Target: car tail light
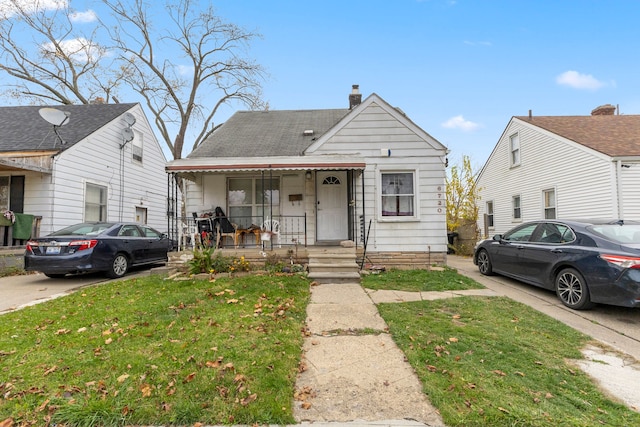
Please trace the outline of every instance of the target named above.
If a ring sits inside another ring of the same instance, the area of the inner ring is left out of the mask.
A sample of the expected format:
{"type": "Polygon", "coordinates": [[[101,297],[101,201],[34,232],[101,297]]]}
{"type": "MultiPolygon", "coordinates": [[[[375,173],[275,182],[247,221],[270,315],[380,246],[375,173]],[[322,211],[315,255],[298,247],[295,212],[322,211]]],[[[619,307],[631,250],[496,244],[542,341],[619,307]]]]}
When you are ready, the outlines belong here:
{"type": "Polygon", "coordinates": [[[34,241],[28,241],[26,244],[26,250],[29,252],[33,253],[33,248],[39,246],[39,243],[34,241]]]}
{"type": "Polygon", "coordinates": [[[98,240],[93,239],[91,240],[81,240],[71,241],[69,244],[69,249],[77,252],[78,251],[84,250],[92,248],[96,246],[98,242],[98,240]]]}
{"type": "Polygon", "coordinates": [[[608,262],[619,266],[625,268],[640,269],[640,257],[636,257],[617,255],[605,254],[601,254],[600,257],[601,258],[608,262]]]}

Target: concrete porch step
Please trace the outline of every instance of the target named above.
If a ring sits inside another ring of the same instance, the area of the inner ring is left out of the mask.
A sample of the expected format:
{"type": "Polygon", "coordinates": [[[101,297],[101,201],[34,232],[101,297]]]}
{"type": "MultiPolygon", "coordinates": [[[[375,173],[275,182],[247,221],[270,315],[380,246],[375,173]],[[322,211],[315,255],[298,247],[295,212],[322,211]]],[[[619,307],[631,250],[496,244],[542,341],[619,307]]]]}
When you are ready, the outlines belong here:
{"type": "Polygon", "coordinates": [[[310,270],[308,277],[316,282],[320,284],[341,283],[360,283],[360,276],[359,272],[338,272],[334,271],[326,272],[313,272],[310,270]]]}

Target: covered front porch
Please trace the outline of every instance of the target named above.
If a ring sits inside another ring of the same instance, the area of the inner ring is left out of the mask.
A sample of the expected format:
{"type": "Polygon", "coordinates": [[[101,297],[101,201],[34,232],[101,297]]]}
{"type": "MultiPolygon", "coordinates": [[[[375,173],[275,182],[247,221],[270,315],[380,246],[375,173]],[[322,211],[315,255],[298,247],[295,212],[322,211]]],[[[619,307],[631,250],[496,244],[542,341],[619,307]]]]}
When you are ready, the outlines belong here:
{"type": "Polygon", "coordinates": [[[169,209],[169,232],[179,243],[180,250],[205,245],[224,249],[255,248],[272,251],[276,248],[287,248],[336,245],[345,240],[353,241],[356,246],[364,244],[364,189],[362,175],[366,163],[342,157],[319,156],[315,158],[294,159],[290,158],[246,159],[182,159],[171,162],[167,167],[171,205],[169,209]]]}

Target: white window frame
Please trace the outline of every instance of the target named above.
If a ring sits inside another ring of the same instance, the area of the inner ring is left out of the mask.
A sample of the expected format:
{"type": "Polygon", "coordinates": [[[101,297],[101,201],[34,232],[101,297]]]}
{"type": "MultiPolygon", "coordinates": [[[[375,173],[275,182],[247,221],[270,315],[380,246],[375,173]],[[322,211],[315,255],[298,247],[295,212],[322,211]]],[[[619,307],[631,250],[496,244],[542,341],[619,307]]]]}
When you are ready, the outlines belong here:
{"type": "Polygon", "coordinates": [[[227,178],[227,209],[225,212],[228,218],[235,222],[242,228],[248,228],[255,222],[262,217],[276,219],[280,216],[281,209],[280,205],[281,201],[280,195],[282,191],[282,180],[280,176],[273,176],[270,178],[264,178],[260,176],[235,176],[227,178]],[[245,196],[242,200],[237,200],[231,194],[232,180],[251,180],[251,185],[250,194],[245,196]],[[266,186],[264,207],[262,197],[258,192],[259,188],[262,184],[263,178],[266,186]],[[276,185],[270,189],[269,179],[276,185]],[[272,201],[268,200],[270,196],[274,199],[272,201]]]}
{"type": "Polygon", "coordinates": [[[556,188],[548,188],[543,190],[542,191],[542,198],[543,214],[543,218],[548,219],[557,219],[557,195],[556,188]],[[547,197],[550,193],[554,196],[551,198],[547,197]],[[552,214],[554,216],[548,216],[552,214]]]}
{"type": "Polygon", "coordinates": [[[521,196],[522,195],[518,194],[512,196],[512,219],[515,221],[521,221],[522,219],[522,201],[521,196]]]}
{"type": "Polygon", "coordinates": [[[485,214],[487,218],[487,228],[492,229],[495,227],[495,218],[494,214],[495,208],[494,202],[493,200],[489,200],[485,202],[485,214]]]}
{"type": "Polygon", "coordinates": [[[108,186],[92,182],[86,181],[84,188],[84,201],[83,216],[85,221],[108,221],[108,186]],[[90,187],[101,191],[101,200],[97,203],[88,200],[90,187]],[[89,212],[89,208],[99,206],[99,214],[97,218],[90,215],[89,212]]]}
{"type": "Polygon", "coordinates": [[[519,138],[519,134],[517,132],[509,136],[510,161],[511,167],[515,167],[521,165],[521,150],[519,138]]]}
{"type": "Polygon", "coordinates": [[[135,136],[131,143],[132,160],[135,162],[141,163],[143,162],[144,146],[144,140],[142,132],[135,131],[135,136]]]}
{"type": "Polygon", "coordinates": [[[380,170],[377,177],[379,189],[376,196],[379,203],[378,212],[378,217],[380,221],[400,222],[415,221],[419,218],[418,205],[418,200],[419,192],[417,191],[418,173],[417,169],[391,169],[387,170],[380,170]],[[382,176],[394,174],[410,174],[412,181],[412,193],[386,193],[384,186],[389,184],[382,176]],[[411,215],[393,215],[385,214],[383,198],[389,198],[395,194],[396,198],[396,203],[402,202],[402,199],[410,198],[411,208],[411,215]]]}

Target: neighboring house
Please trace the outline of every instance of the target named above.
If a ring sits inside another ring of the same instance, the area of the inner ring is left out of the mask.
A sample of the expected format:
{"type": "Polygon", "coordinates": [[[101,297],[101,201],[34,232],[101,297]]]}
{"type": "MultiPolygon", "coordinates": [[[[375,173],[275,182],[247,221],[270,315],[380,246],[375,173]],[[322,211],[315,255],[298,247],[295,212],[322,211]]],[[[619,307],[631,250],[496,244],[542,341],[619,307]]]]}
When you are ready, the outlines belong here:
{"type": "MultiPolygon", "coordinates": [[[[140,105],[123,104],[59,105],[50,107],[34,106],[0,107],[0,211],[10,210],[16,213],[31,215],[39,219],[39,234],[43,235],[72,224],[84,221],[139,221],[163,231],[167,230],[167,207],[168,185],[165,170],[166,159],[140,105]],[[50,122],[65,123],[56,127],[50,122]]],[[[25,242],[11,241],[9,226],[0,226],[0,238],[4,247],[25,242]]]]}
{"type": "MultiPolygon", "coordinates": [[[[374,94],[363,100],[355,84],[349,99],[349,109],[270,111],[242,111],[236,113],[186,158],[169,162],[166,168],[167,172],[187,180],[185,199],[187,214],[211,212],[219,206],[232,222],[245,229],[263,225],[266,218],[276,219],[280,225],[278,245],[335,245],[345,240],[352,240],[362,249],[365,241],[368,261],[389,265],[398,262],[414,266],[426,266],[430,262],[443,262],[447,249],[445,195],[445,169],[447,149],[413,122],[401,111],[374,94]]],[[[250,243],[255,245],[257,236],[246,235],[250,243]]]]}
{"type": "Polygon", "coordinates": [[[533,116],[515,117],[511,119],[478,177],[477,182],[481,198],[478,225],[484,236],[502,233],[523,221],[545,218],[583,219],[588,218],[602,218],[640,220],[640,115],[615,115],[616,106],[604,105],[593,110],[590,116],[533,116]]]}

